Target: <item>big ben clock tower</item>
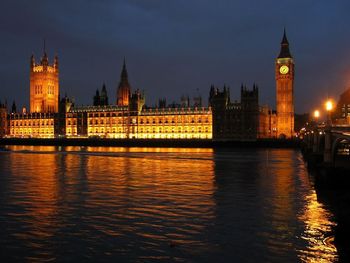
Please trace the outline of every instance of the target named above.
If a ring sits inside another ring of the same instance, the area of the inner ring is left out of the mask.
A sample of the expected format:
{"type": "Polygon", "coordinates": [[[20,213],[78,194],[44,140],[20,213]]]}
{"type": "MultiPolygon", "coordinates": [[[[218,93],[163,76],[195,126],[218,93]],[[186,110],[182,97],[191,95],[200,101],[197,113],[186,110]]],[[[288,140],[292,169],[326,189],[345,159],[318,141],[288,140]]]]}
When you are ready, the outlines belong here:
{"type": "Polygon", "coordinates": [[[276,91],[277,124],[277,136],[281,138],[292,138],[294,134],[294,98],[293,94],[294,86],[294,64],[292,56],[289,49],[289,43],[286,36],[286,32],[284,31],[283,39],[282,40],[280,53],[276,60],[275,65],[276,91]]]}

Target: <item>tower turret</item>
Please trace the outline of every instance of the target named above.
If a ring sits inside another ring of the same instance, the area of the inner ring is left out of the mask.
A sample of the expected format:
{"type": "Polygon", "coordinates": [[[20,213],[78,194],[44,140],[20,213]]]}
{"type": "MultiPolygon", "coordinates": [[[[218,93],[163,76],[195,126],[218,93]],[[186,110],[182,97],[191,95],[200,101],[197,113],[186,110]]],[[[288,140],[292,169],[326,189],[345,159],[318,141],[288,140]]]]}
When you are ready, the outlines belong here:
{"type": "Polygon", "coordinates": [[[108,105],[108,97],[105,83],[103,83],[103,84],[100,97],[100,105],[108,105]]]}
{"type": "Polygon", "coordinates": [[[59,109],[59,80],[58,63],[58,59],[57,55],[55,56],[54,63],[50,65],[48,57],[45,48],[45,43],[44,48],[43,55],[40,61],[40,65],[35,63],[34,55],[31,56],[30,63],[30,112],[43,112],[41,113],[49,112],[56,113],[59,109]]]}
{"type": "Polygon", "coordinates": [[[140,114],[141,111],[145,103],[145,98],[143,93],[142,93],[137,89],[131,96],[131,102],[129,106],[129,110],[130,110],[132,115],[139,114],[140,114]]]}
{"type": "Polygon", "coordinates": [[[97,89],[94,97],[93,98],[93,105],[95,106],[99,106],[100,104],[100,97],[99,90],[97,89]]]}
{"type": "Polygon", "coordinates": [[[17,109],[15,101],[13,101],[13,103],[11,107],[11,113],[17,113],[17,109]]]}

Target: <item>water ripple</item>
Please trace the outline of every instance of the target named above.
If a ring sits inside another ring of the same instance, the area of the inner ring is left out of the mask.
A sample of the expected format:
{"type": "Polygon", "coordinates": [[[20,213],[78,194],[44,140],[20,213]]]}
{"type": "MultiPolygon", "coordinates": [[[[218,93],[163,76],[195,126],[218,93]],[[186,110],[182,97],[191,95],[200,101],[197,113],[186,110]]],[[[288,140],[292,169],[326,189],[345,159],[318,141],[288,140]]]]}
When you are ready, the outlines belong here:
{"type": "Polygon", "coordinates": [[[293,150],[234,150],[151,148],[68,147],[28,146],[8,146],[9,151],[0,152],[0,220],[2,224],[0,245],[3,262],[11,260],[30,261],[93,261],[170,262],[223,262],[227,261],[248,262],[264,261],[269,262],[316,262],[319,258],[325,262],[335,262],[338,256],[333,243],[332,228],[334,224],[331,213],[319,203],[299,153],[293,150]]]}

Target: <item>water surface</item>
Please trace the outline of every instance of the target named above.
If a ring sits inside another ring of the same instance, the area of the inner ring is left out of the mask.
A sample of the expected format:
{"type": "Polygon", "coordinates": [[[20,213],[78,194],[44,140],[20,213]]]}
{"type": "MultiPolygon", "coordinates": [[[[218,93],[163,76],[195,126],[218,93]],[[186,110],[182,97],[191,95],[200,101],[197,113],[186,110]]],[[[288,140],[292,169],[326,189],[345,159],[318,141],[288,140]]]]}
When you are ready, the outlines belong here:
{"type": "Polygon", "coordinates": [[[8,260],[45,261],[74,261],[78,260],[95,261],[170,262],[336,262],[338,253],[333,245],[332,228],[335,224],[332,213],[319,202],[299,151],[287,149],[219,149],[144,148],[72,147],[8,146],[9,151],[0,150],[0,236],[1,258],[8,260]]]}

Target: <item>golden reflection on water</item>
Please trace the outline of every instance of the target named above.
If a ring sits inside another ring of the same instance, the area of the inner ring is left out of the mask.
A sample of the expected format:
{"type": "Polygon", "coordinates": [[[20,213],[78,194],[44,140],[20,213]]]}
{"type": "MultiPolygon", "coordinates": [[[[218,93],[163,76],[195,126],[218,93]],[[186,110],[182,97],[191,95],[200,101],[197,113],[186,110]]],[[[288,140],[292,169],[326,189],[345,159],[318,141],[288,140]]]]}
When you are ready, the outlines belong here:
{"type": "MultiPolygon", "coordinates": [[[[25,222],[25,231],[14,233],[14,235],[21,239],[36,238],[41,239],[45,239],[53,236],[57,225],[57,216],[58,211],[57,199],[58,195],[57,190],[58,186],[56,182],[57,156],[44,154],[28,154],[12,155],[11,161],[16,168],[12,170],[12,176],[18,179],[13,187],[16,194],[16,198],[11,200],[13,205],[19,208],[13,212],[15,220],[21,220],[25,222]],[[30,170],[26,168],[31,167],[30,170]]],[[[16,151],[25,150],[31,151],[34,149],[37,151],[54,151],[56,147],[36,147],[12,146],[12,150],[16,151]]],[[[31,245],[40,247],[41,245],[35,242],[31,245]]]]}
{"type": "MultiPolygon", "coordinates": [[[[143,153],[139,155],[120,156],[116,159],[111,156],[96,156],[87,158],[86,167],[86,173],[89,183],[103,181],[103,183],[93,183],[96,187],[91,190],[90,197],[94,205],[99,206],[109,205],[110,200],[120,200],[110,216],[121,219],[126,219],[133,223],[129,225],[122,225],[117,229],[101,226],[99,230],[114,236],[119,236],[132,231],[139,236],[150,241],[145,247],[151,247],[153,242],[185,244],[190,244],[196,248],[196,253],[206,248],[205,242],[197,240],[192,236],[200,234],[213,219],[215,203],[213,197],[215,189],[212,155],[212,150],[204,149],[139,148],[131,148],[129,153],[143,153]],[[150,231],[145,231],[144,226],[150,224],[146,222],[151,222],[150,231]],[[203,220],[208,223],[200,224],[195,224],[196,220],[203,220]],[[164,220],[169,222],[169,227],[159,223],[164,220]],[[204,154],[194,158],[193,154],[198,152],[204,154]],[[107,183],[111,191],[105,191],[107,183]],[[162,153],[160,155],[151,153],[162,153]]],[[[125,152],[125,149],[113,148],[113,152],[125,152]]],[[[104,148],[95,150],[102,153],[104,148]]],[[[88,152],[96,149],[87,148],[88,152]]]]}
{"type": "Polygon", "coordinates": [[[303,253],[300,254],[300,259],[304,262],[336,262],[338,258],[337,255],[337,250],[333,243],[334,239],[329,237],[333,227],[336,226],[334,222],[330,221],[331,215],[317,200],[316,192],[313,189],[306,198],[306,205],[304,211],[298,217],[301,221],[305,223],[305,228],[304,232],[301,237],[302,238],[307,241],[307,248],[302,251],[303,253]]]}
{"type": "MultiPolygon", "coordinates": [[[[276,258],[283,258],[283,253],[294,253],[302,262],[335,262],[337,258],[337,250],[327,238],[334,223],[331,219],[331,215],[317,200],[316,192],[310,186],[308,174],[301,160],[295,160],[296,152],[289,150],[267,150],[258,160],[258,187],[253,178],[242,176],[246,184],[221,185],[222,189],[216,183],[215,166],[219,170],[232,161],[228,158],[239,158],[224,155],[216,164],[213,149],[170,148],[81,147],[27,146],[7,146],[12,152],[10,156],[12,170],[14,197],[9,204],[17,208],[10,217],[24,222],[25,227],[19,230],[13,229],[13,235],[20,240],[31,240],[29,245],[34,252],[39,248],[44,249],[45,241],[58,235],[63,239],[72,232],[88,239],[92,247],[99,245],[99,240],[90,240],[93,234],[101,239],[122,240],[121,247],[106,244],[100,249],[107,254],[119,253],[127,255],[131,246],[137,244],[138,248],[144,251],[169,251],[169,245],[176,246],[181,244],[182,253],[197,255],[207,252],[212,244],[209,237],[201,236],[217,222],[216,213],[218,203],[214,196],[223,191],[236,191],[241,193],[238,197],[248,198],[243,185],[255,190],[260,197],[259,201],[261,211],[250,216],[260,215],[263,219],[247,218],[253,221],[269,220],[257,229],[248,229],[262,233],[263,239],[255,241],[268,246],[267,250],[276,258]],[[73,232],[83,224],[82,234],[73,232]],[[302,228],[299,232],[299,224],[302,228]]],[[[236,200],[218,200],[227,206],[221,208],[226,212],[236,200]]],[[[35,259],[52,259],[52,253],[48,251],[35,259]]],[[[160,253],[143,257],[146,261],[165,253],[160,253]]],[[[227,211],[234,219],[236,211],[227,211]]],[[[240,242],[230,236],[232,242],[240,242]]],[[[231,182],[231,178],[226,178],[225,182],[231,182]]],[[[248,208],[256,205],[246,204],[248,208]]],[[[229,226],[232,222],[223,222],[229,226]]],[[[257,153],[251,152],[248,157],[257,153]]],[[[223,176],[227,175],[224,168],[223,176]]]]}
{"type": "Polygon", "coordinates": [[[296,249],[297,257],[303,262],[337,262],[337,252],[336,248],[333,244],[333,239],[328,237],[335,235],[332,232],[332,228],[335,224],[332,218],[332,214],[321,204],[317,200],[317,196],[315,191],[310,183],[310,178],[303,161],[301,155],[289,150],[282,150],[275,149],[264,152],[266,163],[261,165],[260,169],[263,175],[261,184],[263,189],[268,189],[272,191],[265,194],[266,198],[270,200],[272,206],[266,206],[271,210],[270,223],[276,231],[265,233],[271,252],[282,256],[290,249],[296,249]],[[295,237],[302,240],[301,244],[295,244],[290,241],[295,237]],[[303,227],[300,231],[293,220],[298,220],[303,227]],[[278,244],[284,243],[283,247],[278,244]]]}
{"type": "MultiPolygon", "coordinates": [[[[9,146],[13,168],[13,178],[24,177],[16,191],[20,191],[20,198],[13,201],[13,205],[22,206],[24,211],[15,215],[18,221],[28,217],[26,229],[15,233],[16,238],[26,240],[34,238],[41,241],[60,234],[61,229],[66,227],[67,218],[76,217],[81,222],[86,224],[99,234],[115,238],[120,237],[135,240],[139,237],[143,239],[143,249],[156,249],[160,242],[167,250],[170,244],[190,244],[193,250],[188,253],[199,253],[207,248],[205,241],[197,238],[213,220],[215,203],[213,196],[215,190],[214,181],[213,149],[159,148],[69,147],[37,146],[9,146]]],[[[34,250],[39,243],[31,242],[34,250]]]]}
{"type": "Polygon", "coordinates": [[[293,159],[293,151],[279,150],[274,150],[273,153],[272,158],[279,158],[281,161],[275,164],[274,168],[276,172],[273,185],[272,185],[275,198],[274,199],[274,209],[272,214],[275,215],[274,219],[276,224],[283,235],[287,236],[292,234],[289,224],[288,220],[284,219],[292,218],[294,214],[294,209],[293,204],[294,202],[293,197],[296,191],[294,179],[295,173],[293,159]]]}

